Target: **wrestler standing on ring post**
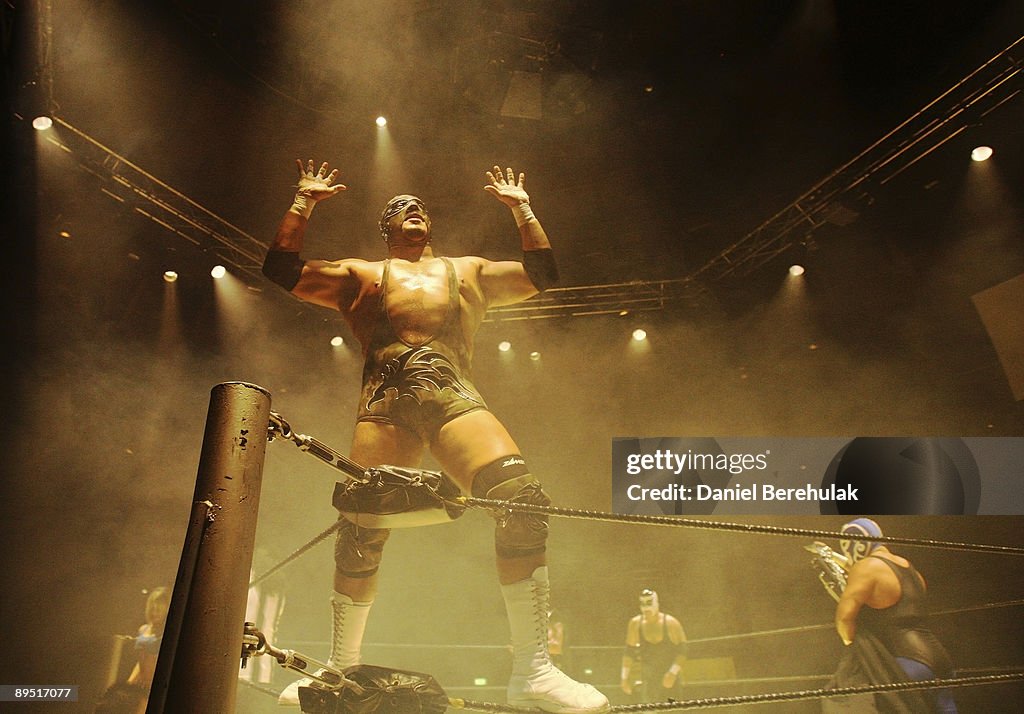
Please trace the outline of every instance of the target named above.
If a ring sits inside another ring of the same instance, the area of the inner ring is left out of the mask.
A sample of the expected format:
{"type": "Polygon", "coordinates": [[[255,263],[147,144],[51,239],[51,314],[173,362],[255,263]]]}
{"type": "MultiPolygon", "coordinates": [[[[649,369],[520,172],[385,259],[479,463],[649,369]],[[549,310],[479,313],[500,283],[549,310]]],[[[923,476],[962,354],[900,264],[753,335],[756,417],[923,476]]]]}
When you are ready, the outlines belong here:
{"type": "MultiPolygon", "coordinates": [[[[389,252],[386,260],[303,260],[299,257],[309,216],[316,204],[346,189],[334,182],[339,172],[297,160],[299,177],[294,202],[282,221],[263,267],[264,275],[302,299],[340,312],[361,344],[365,360],[363,382],[350,457],[365,468],[384,464],[417,467],[426,447],[464,492],[477,497],[546,505],[550,503],[506,429],[489,410],[469,378],[474,336],[488,308],[520,302],[557,283],[558,273],[546,233],[534,215],[524,185],[524,174],[493,166],[484,189],[511,210],[522,240],[523,261],[491,261],[477,256],[435,258],[431,246],[431,221],[423,201],[411,195],[394,196],[386,205],[378,225],[389,252]]],[[[608,699],[591,685],[578,683],[553,666],[547,648],[547,620],[550,610],[545,548],[548,528],[545,516],[517,513],[496,522],[495,541],[497,570],[511,630],[513,669],[507,692],[508,704],[565,713],[606,711],[608,699]]],[[[363,632],[377,588],[377,572],[389,530],[357,528],[342,517],[335,550],[332,644],[329,663],[340,670],[359,663],[363,632]]],[[[298,681],[281,693],[282,704],[297,704],[298,681]]]]}

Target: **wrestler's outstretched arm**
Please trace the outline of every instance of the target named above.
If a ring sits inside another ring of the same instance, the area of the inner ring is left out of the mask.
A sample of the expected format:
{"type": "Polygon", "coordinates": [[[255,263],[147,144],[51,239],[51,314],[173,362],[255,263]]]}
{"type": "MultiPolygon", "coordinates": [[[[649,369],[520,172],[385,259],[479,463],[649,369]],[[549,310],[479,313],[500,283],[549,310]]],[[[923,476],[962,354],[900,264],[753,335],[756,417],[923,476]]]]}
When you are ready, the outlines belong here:
{"type": "Polygon", "coordinates": [[[326,161],[317,169],[311,159],[304,166],[301,160],[296,160],[298,178],[293,202],[281,222],[265,259],[262,270],[265,276],[305,300],[339,310],[339,298],[344,278],[351,273],[344,261],[303,261],[298,255],[302,249],[308,220],[316,204],[347,189],[344,184],[333,183],[338,174],[338,169],[330,170],[326,161]]]}
{"type": "Polygon", "coordinates": [[[523,262],[503,261],[485,263],[480,272],[481,286],[490,305],[510,304],[524,300],[556,284],[559,278],[557,268],[547,234],[532,210],[530,198],[525,189],[525,173],[519,173],[518,178],[512,168],[506,168],[504,172],[496,165],[486,173],[488,184],[483,188],[502,203],[509,207],[519,229],[523,252],[523,262]]]}

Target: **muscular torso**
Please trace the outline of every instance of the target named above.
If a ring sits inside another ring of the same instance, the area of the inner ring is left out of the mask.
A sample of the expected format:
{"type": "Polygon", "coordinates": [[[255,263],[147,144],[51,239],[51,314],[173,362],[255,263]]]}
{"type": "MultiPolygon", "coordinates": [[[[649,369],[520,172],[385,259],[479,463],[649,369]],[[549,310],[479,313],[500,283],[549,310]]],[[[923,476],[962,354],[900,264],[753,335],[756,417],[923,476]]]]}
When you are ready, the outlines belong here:
{"type": "MultiPolygon", "coordinates": [[[[448,279],[443,259],[430,257],[413,262],[391,258],[385,304],[389,322],[396,335],[404,342],[414,346],[427,342],[439,332],[445,323],[450,309],[448,279]]],[[[341,290],[338,308],[342,313],[365,352],[372,338],[380,312],[384,262],[353,261],[351,267],[352,280],[347,281],[341,290]]],[[[470,257],[452,258],[459,284],[459,322],[467,350],[471,350],[474,336],[484,316],[486,306],[478,278],[481,259],[470,257]]]]}

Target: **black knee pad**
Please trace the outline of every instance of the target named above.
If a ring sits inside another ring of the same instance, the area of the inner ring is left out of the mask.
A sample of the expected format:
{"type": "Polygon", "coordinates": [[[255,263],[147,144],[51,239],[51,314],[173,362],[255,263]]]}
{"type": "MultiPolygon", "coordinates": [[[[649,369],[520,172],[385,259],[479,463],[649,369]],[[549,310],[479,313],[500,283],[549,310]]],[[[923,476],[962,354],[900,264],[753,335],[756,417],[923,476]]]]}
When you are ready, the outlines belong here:
{"type": "MultiPolygon", "coordinates": [[[[529,471],[522,457],[517,454],[504,457],[486,466],[477,473],[472,484],[472,493],[474,497],[546,506],[551,504],[540,483],[529,471]]],[[[546,515],[519,511],[506,511],[496,514],[495,549],[500,558],[513,558],[539,554],[545,551],[548,532],[548,520],[546,515]]]]}
{"type": "Polygon", "coordinates": [[[339,573],[350,578],[363,578],[373,576],[378,571],[384,545],[390,535],[390,529],[374,529],[360,527],[341,516],[335,544],[335,564],[339,573]]]}

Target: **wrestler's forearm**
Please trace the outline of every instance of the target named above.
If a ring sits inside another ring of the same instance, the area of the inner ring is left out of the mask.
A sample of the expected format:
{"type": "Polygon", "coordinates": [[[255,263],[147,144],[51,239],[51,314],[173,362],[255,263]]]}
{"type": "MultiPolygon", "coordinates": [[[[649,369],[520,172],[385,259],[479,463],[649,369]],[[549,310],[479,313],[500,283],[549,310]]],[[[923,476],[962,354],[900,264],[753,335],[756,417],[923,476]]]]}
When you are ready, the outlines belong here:
{"type": "MultiPolygon", "coordinates": [[[[520,215],[513,209],[520,232],[523,251],[523,263],[528,277],[536,289],[541,292],[559,283],[559,273],[556,261],[545,231],[532,212],[528,210],[528,219],[524,221],[520,215]]],[[[529,204],[521,204],[527,208],[529,204]]]]}
{"type": "Polygon", "coordinates": [[[535,217],[519,226],[519,230],[522,244],[522,248],[524,252],[546,249],[550,249],[551,245],[544,229],[538,220],[535,217]]]}
{"type": "Polygon", "coordinates": [[[860,607],[858,602],[848,598],[841,598],[836,608],[834,624],[838,634],[845,645],[851,645],[856,631],[856,620],[860,607]]]}
{"type": "Polygon", "coordinates": [[[300,281],[305,263],[298,254],[302,248],[307,218],[289,209],[281,222],[273,242],[265,256],[261,272],[273,282],[290,291],[294,290],[300,281]]]}
{"type": "Polygon", "coordinates": [[[274,239],[269,250],[278,251],[298,252],[302,250],[308,219],[291,209],[285,215],[280,224],[274,239]]]}
{"type": "Polygon", "coordinates": [[[533,211],[528,199],[517,203],[507,204],[519,229],[524,252],[546,249],[550,249],[550,243],[542,226],[533,211]]]}

